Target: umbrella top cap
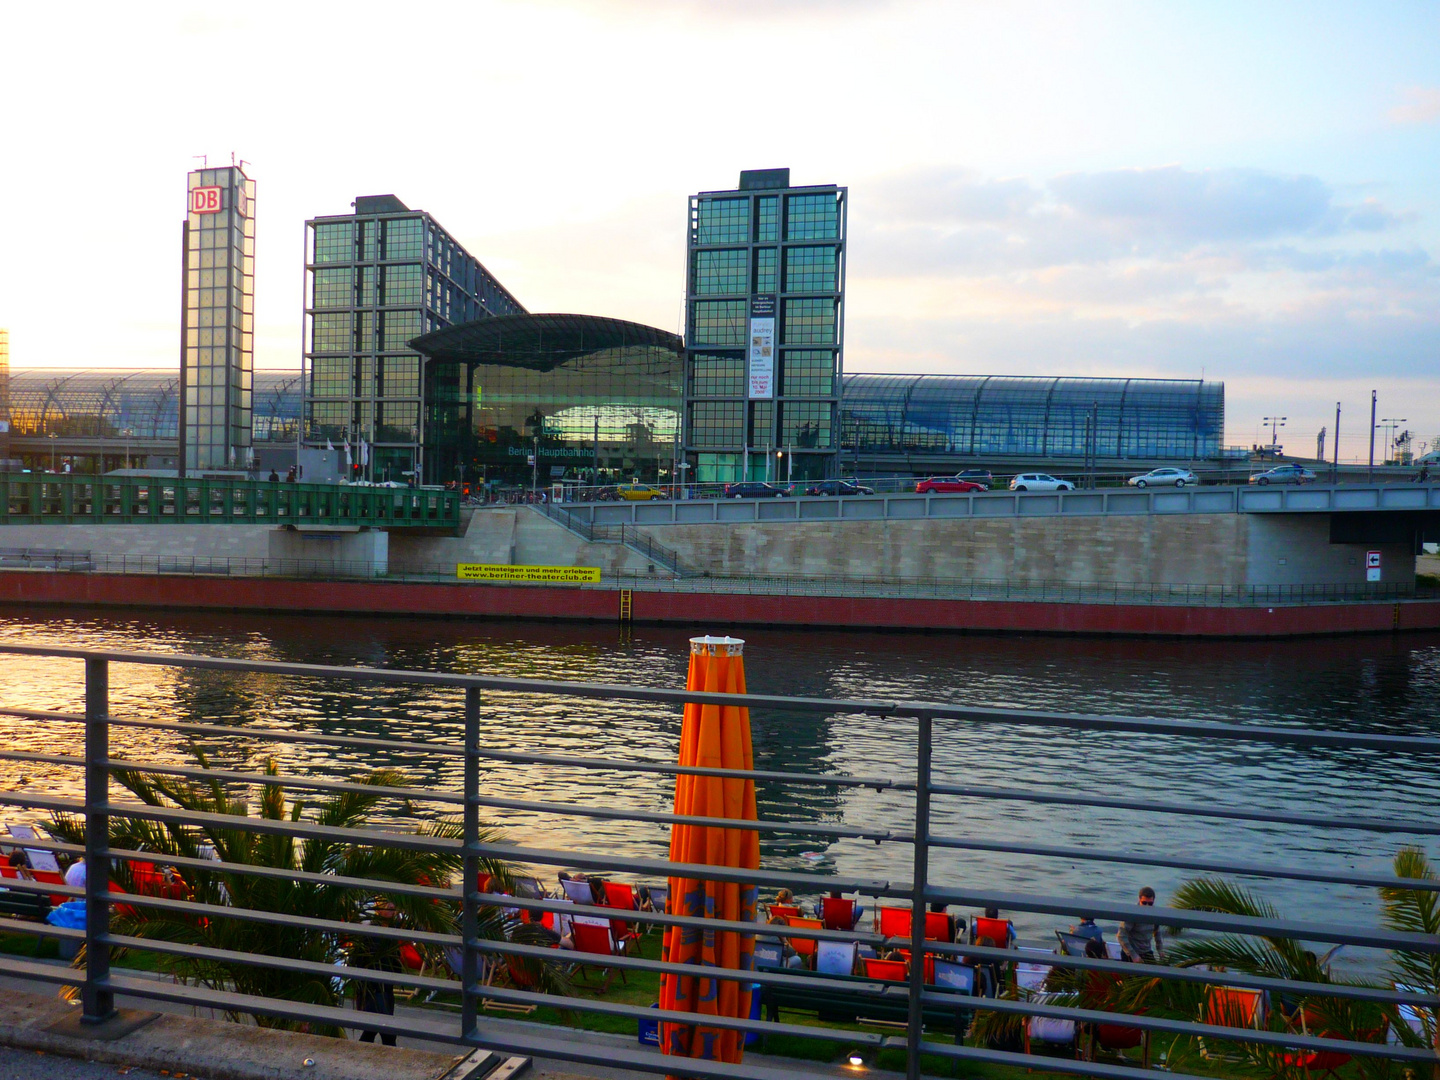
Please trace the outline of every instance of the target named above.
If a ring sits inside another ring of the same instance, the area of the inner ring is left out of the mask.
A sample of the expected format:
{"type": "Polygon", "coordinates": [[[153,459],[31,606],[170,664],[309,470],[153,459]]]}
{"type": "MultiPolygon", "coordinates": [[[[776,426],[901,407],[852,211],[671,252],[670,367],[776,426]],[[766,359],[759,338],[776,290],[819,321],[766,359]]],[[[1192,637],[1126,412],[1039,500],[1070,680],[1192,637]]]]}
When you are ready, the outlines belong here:
{"type": "Polygon", "coordinates": [[[728,637],[701,636],[690,639],[692,654],[725,655],[735,656],[742,655],[744,643],[743,639],[728,637]]]}

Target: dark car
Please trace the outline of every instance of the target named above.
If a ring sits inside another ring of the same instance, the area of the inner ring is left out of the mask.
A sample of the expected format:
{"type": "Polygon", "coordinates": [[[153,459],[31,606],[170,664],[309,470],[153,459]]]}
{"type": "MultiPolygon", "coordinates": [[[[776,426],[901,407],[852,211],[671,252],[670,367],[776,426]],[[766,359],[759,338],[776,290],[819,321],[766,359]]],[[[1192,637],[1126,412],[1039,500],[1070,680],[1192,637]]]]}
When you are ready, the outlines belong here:
{"type": "Polygon", "coordinates": [[[786,491],[772,484],[763,482],[740,482],[725,485],[724,498],[767,498],[786,497],[786,491]]]}
{"type": "Polygon", "coordinates": [[[843,480],[824,480],[806,487],[804,494],[808,496],[837,496],[874,495],[874,489],[851,481],[843,480]]]}
{"type": "Polygon", "coordinates": [[[966,479],[960,476],[935,476],[917,482],[914,489],[916,493],[973,493],[988,490],[986,486],[978,482],[966,479]]]}
{"type": "Polygon", "coordinates": [[[1271,484],[1302,484],[1314,482],[1317,476],[1314,472],[1296,463],[1286,463],[1249,477],[1249,484],[1263,486],[1271,484]]]}
{"type": "Polygon", "coordinates": [[[981,485],[987,492],[993,486],[994,480],[993,475],[989,470],[981,469],[968,469],[960,471],[957,475],[957,479],[967,481],[981,485]]]}

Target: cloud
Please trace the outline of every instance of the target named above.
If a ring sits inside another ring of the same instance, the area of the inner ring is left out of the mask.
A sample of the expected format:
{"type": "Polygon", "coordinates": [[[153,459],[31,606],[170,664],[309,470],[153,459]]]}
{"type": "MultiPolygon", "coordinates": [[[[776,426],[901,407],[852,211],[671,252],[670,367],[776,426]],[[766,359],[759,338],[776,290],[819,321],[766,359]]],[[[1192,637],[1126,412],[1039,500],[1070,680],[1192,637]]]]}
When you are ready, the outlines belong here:
{"type": "Polygon", "coordinates": [[[1402,103],[1391,108],[1387,114],[1391,123],[1404,125],[1440,123],[1440,88],[1415,86],[1402,91],[1402,103]]]}

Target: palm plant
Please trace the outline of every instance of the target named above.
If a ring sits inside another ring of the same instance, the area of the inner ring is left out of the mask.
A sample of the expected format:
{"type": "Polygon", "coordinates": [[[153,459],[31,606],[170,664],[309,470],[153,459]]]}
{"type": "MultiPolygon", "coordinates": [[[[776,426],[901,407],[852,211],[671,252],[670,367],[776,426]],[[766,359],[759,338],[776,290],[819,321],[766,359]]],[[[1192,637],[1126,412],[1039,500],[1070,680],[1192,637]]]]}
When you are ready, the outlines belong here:
{"type": "MultiPolygon", "coordinates": [[[[1440,894],[1434,891],[1392,887],[1379,889],[1385,926],[1393,930],[1435,936],[1440,934],[1440,894]]],[[[1432,995],[1440,993],[1440,954],[1397,950],[1392,954],[1391,973],[1395,984],[1432,995]]],[[[1392,1026],[1398,1038],[1406,1045],[1440,1047],[1440,1035],[1434,1011],[1420,1008],[1413,1013],[1421,1031],[1417,1032],[1396,1012],[1392,1026]]],[[[1436,876],[1423,851],[1414,847],[1405,847],[1396,854],[1393,864],[1396,878],[1434,881],[1436,876]]]]}
{"type": "MultiPolygon", "coordinates": [[[[382,896],[395,906],[394,925],[423,932],[455,934],[459,925],[457,904],[386,891],[386,884],[446,887],[462,866],[460,850],[428,851],[268,834],[206,822],[181,824],[115,816],[110,821],[110,845],[115,848],[146,851],[162,864],[167,856],[200,858],[208,845],[222,863],[278,869],[328,878],[364,879],[365,887],[300,877],[260,876],[221,868],[186,870],[195,902],[296,916],[282,925],[138,905],[114,908],[111,927],[119,934],[231,952],[302,960],[327,965],[343,963],[355,944],[322,923],[364,923],[382,896]]],[[[115,772],[115,781],[145,804],[205,815],[297,822],[347,829],[362,828],[382,801],[397,797],[386,790],[410,785],[404,773],[380,768],[355,780],[367,790],[342,792],[310,804],[288,799],[280,784],[262,784],[253,807],[248,793],[233,796],[219,780],[198,782],[126,770],[115,772]]],[[[213,989],[324,1006],[340,1005],[344,984],[332,975],[295,973],[230,959],[161,954],[162,967],[179,981],[213,989]]],[[[498,908],[481,908],[478,935],[495,941],[508,933],[498,908]]],[[[447,818],[420,826],[419,836],[458,841],[462,836],[461,823],[447,818]]],[[[58,838],[83,844],[84,820],[56,814],[51,829],[58,838]]],[[[507,890],[513,880],[513,869],[503,861],[482,858],[482,869],[507,890]]],[[[564,976],[547,963],[533,973],[543,989],[564,989],[564,976]]],[[[112,865],[115,878],[127,891],[135,891],[131,864],[117,859],[112,865]]],[[[378,945],[355,934],[366,963],[386,949],[398,952],[398,943],[378,945]]],[[[486,827],[480,836],[483,843],[503,842],[495,831],[486,827]]],[[[261,1025],[292,1028],[293,1022],[260,1017],[261,1025]]],[[[527,926],[510,933],[519,940],[533,936],[527,926]]],[[[274,762],[268,762],[266,775],[277,775],[274,762]]]]}

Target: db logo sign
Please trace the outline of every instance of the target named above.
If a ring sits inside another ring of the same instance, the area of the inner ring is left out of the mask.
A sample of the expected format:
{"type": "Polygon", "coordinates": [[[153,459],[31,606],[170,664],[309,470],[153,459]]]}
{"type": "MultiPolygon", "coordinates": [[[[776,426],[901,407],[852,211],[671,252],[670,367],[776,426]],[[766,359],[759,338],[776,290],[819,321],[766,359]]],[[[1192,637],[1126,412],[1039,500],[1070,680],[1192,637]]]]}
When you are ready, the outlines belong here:
{"type": "Polygon", "coordinates": [[[190,190],[189,209],[191,213],[202,214],[218,213],[222,208],[221,203],[222,188],[218,187],[202,187],[190,190]]]}

